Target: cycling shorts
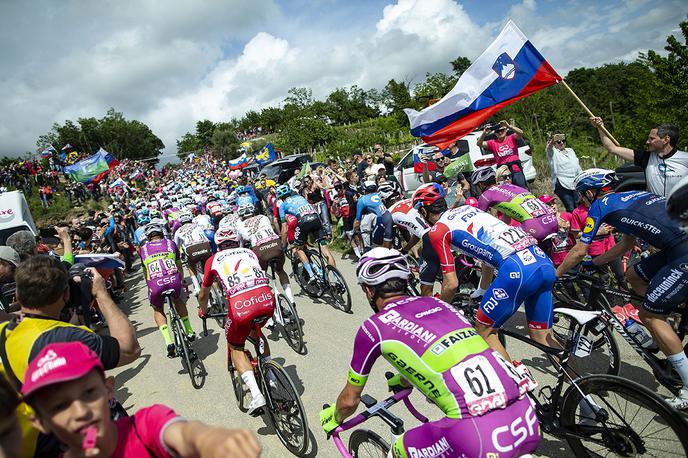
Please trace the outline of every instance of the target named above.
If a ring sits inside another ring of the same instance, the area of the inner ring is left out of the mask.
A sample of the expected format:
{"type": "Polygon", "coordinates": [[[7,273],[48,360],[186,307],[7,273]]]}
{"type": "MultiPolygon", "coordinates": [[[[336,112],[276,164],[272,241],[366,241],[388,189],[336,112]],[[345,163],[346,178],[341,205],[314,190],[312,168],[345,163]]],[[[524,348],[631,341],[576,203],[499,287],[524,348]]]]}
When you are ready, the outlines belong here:
{"type": "Polygon", "coordinates": [[[392,241],[392,237],[393,219],[390,213],[388,211],[377,217],[373,230],[372,235],[372,242],[374,245],[381,246],[385,241],[390,242],[392,241]]]}
{"type": "Polygon", "coordinates": [[[445,418],[423,424],[405,432],[395,442],[392,449],[394,457],[423,457],[427,456],[468,457],[495,457],[506,458],[517,457],[534,452],[537,448],[540,439],[537,415],[533,402],[527,396],[509,405],[506,409],[493,410],[484,415],[459,419],[445,418]]]}
{"type": "Polygon", "coordinates": [[[157,309],[163,309],[165,301],[162,295],[162,293],[168,290],[173,290],[174,292],[173,298],[178,299],[181,295],[183,285],[182,278],[179,272],[163,277],[148,280],[147,283],[149,294],[149,300],[152,306],[157,309]]]}
{"type": "Polygon", "coordinates": [[[252,250],[258,258],[262,270],[267,271],[270,261],[274,259],[276,262],[276,270],[282,270],[285,262],[285,257],[281,245],[280,238],[274,239],[256,246],[252,250]]]}
{"type": "Polygon", "coordinates": [[[205,264],[206,260],[212,256],[212,248],[209,242],[204,242],[202,243],[196,244],[185,248],[184,250],[186,254],[187,260],[187,264],[190,266],[196,266],[199,262],[201,265],[201,270],[205,264]]]}
{"type": "MultiPolygon", "coordinates": [[[[420,283],[424,285],[433,285],[437,281],[441,281],[441,266],[440,261],[429,239],[429,232],[426,232],[422,237],[422,246],[420,254],[420,258],[421,262],[419,276],[420,283]]],[[[455,271],[459,277],[460,273],[467,267],[460,262],[460,257],[455,257],[455,271]]]]}
{"type": "Polygon", "coordinates": [[[209,241],[213,252],[214,254],[217,250],[214,240],[215,231],[210,229],[204,229],[204,233],[206,237],[209,241]]]}
{"type": "Polygon", "coordinates": [[[320,245],[326,245],[325,234],[322,223],[318,215],[311,214],[313,215],[306,215],[299,220],[296,226],[294,234],[294,244],[301,247],[307,243],[309,235],[313,234],[316,240],[320,240],[320,245]]]}
{"type": "Polygon", "coordinates": [[[271,287],[265,285],[245,291],[242,291],[229,297],[229,303],[225,331],[227,342],[231,345],[237,347],[243,347],[245,343],[246,339],[254,328],[254,319],[265,316],[272,317],[275,306],[275,299],[271,287]]]}
{"type": "Polygon", "coordinates": [[[495,278],[483,296],[476,318],[481,324],[494,328],[500,328],[515,312],[523,302],[529,329],[548,329],[552,327],[553,310],[552,289],[557,275],[552,263],[540,248],[534,246],[510,255],[501,266],[495,278]]]}
{"type": "Polygon", "coordinates": [[[679,305],[688,299],[688,253],[683,249],[665,249],[642,260],[634,266],[635,271],[641,278],[649,283],[643,304],[643,308],[649,312],[662,315],[668,315],[679,305]]]}

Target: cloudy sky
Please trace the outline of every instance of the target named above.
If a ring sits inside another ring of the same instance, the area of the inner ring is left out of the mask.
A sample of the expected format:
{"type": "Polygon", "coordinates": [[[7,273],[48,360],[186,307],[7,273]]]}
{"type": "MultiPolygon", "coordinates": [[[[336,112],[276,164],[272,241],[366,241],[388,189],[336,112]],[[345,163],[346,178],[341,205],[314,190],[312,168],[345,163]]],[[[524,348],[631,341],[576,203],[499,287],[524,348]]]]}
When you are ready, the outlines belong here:
{"type": "Polygon", "coordinates": [[[324,97],[334,88],[356,84],[364,88],[382,88],[390,78],[419,82],[427,72],[449,71],[449,61],[461,55],[476,59],[510,17],[562,75],[572,68],[635,59],[639,51],[663,48],[667,35],[678,32],[678,22],[688,14],[688,3],[683,0],[558,0],[396,0],[130,0],[109,1],[0,0],[0,157],[35,150],[36,137],[50,130],[52,123],[83,117],[102,117],[110,106],[149,125],[166,145],[165,154],[176,152],[175,141],[202,119],[225,121],[251,110],[281,103],[291,86],[309,86],[316,97],[324,97]]]}

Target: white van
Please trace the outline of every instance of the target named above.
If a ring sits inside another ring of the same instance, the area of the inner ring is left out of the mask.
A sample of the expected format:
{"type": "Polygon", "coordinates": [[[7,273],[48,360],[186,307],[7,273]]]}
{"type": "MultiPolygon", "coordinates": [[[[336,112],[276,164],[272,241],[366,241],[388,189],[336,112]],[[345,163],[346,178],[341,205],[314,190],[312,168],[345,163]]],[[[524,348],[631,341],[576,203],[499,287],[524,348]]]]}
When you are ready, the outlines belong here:
{"type": "Polygon", "coordinates": [[[35,237],[38,233],[28,206],[26,199],[21,191],[5,192],[0,194],[0,245],[5,245],[7,238],[14,233],[23,230],[29,230],[35,237]]]}
{"type": "MultiPolygon", "coordinates": [[[[413,152],[423,155],[428,155],[438,151],[437,147],[426,144],[422,144],[413,147],[400,161],[398,165],[395,167],[394,174],[406,195],[409,196],[422,184],[422,174],[414,172],[413,152]]],[[[478,147],[477,140],[483,131],[474,131],[464,137],[458,141],[459,152],[459,156],[468,153],[475,168],[486,166],[493,166],[495,162],[493,154],[478,147]]],[[[530,147],[525,141],[520,141],[518,150],[527,182],[530,182],[535,179],[536,173],[532,163],[530,147]]]]}

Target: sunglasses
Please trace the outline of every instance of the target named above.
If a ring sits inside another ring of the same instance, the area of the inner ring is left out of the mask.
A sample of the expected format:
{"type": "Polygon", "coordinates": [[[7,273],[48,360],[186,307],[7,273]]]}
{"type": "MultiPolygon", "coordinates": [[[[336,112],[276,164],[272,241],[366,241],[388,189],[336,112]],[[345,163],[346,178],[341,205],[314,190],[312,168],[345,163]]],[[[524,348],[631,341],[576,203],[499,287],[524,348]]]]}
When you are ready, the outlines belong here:
{"type": "Polygon", "coordinates": [[[437,162],[444,162],[445,158],[443,157],[438,157],[440,158],[435,158],[434,161],[437,162]]]}
{"type": "Polygon", "coordinates": [[[566,143],[566,140],[560,140],[555,142],[557,144],[562,144],[566,143]]]}
{"type": "Polygon", "coordinates": [[[512,177],[512,175],[510,174],[505,174],[500,176],[502,177],[500,178],[505,179],[511,179],[512,177]]]}

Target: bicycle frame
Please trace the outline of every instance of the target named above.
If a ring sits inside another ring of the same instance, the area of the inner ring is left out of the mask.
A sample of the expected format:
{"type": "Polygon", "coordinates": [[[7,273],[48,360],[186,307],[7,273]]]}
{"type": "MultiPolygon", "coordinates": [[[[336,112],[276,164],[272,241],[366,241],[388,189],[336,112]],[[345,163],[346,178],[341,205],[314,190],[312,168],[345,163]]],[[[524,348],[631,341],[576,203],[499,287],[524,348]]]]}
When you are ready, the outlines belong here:
{"type": "MultiPolygon", "coordinates": [[[[640,345],[636,338],[626,331],[625,327],[612,311],[608,304],[599,299],[604,295],[609,295],[617,297],[628,303],[631,299],[640,300],[644,298],[631,293],[623,292],[598,285],[590,278],[584,278],[591,282],[589,286],[590,290],[589,300],[587,306],[592,309],[601,312],[594,321],[598,321],[602,323],[606,326],[611,325],[621,336],[646,362],[650,366],[659,382],[671,391],[676,390],[674,379],[672,375],[671,367],[665,367],[662,363],[662,359],[640,345]]],[[[682,341],[684,336],[683,329],[687,314],[684,313],[681,326],[679,324],[679,337],[682,341]]],[[[593,332],[598,327],[593,324],[592,328],[593,332]]]]}
{"type": "MultiPolygon", "coordinates": [[[[404,433],[404,421],[392,414],[388,409],[401,400],[413,416],[423,423],[428,422],[428,419],[424,416],[414,407],[409,398],[412,388],[406,388],[379,402],[368,395],[363,395],[360,400],[366,405],[367,409],[349,420],[343,423],[332,431],[330,435],[338,450],[343,457],[350,458],[352,457],[340,436],[342,432],[349,430],[363,423],[373,417],[379,417],[390,426],[394,441],[395,439],[404,433]]],[[[393,446],[393,442],[389,445],[393,446]]]]}

